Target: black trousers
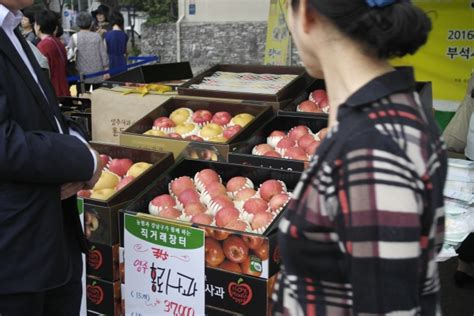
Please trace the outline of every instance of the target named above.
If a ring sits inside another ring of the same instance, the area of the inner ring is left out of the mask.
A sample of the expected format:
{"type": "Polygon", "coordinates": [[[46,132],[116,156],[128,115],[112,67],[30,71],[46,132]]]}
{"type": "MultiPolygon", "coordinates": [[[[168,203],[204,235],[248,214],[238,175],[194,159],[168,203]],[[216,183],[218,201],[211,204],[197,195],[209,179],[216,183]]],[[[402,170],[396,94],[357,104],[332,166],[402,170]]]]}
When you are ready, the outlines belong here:
{"type": "Polygon", "coordinates": [[[461,245],[456,251],[458,254],[459,259],[466,262],[474,262],[474,233],[471,233],[461,244],[461,245]]]}
{"type": "Polygon", "coordinates": [[[70,281],[64,285],[54,289],[36,293],[25,293],[0,295],[0,316],[79,316],[82,297],[82,260],[77,261],[77,256],[73,268],[73,275],[70,281]]]}

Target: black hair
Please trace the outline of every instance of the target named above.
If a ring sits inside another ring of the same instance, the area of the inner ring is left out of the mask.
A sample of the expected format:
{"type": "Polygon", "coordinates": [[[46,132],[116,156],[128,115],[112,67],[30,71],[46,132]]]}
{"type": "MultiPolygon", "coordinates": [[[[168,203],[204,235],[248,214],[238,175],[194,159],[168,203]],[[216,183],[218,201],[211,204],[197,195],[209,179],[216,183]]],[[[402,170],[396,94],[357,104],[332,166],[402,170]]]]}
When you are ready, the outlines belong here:
{"type": "MultiPolygon", "coordinates": [[[[314,10],[326,17],[336,25],[342,33],[364,45],[375,52],[379,58],[384,58],[400,57],[410,54],[414,54],[419,48],[425,44],[432,27],[430,18],[419,8],[412,4],[407,0],[395,0],[394,3],[381,7],[370,7],[367,0],[308,0],[308,6],[310,10],[314,10]]],[[[299,5],[299,0],[292,0],[292,5],[293,9],[297,9],[299,5]]]]}
{"type": "Polygon", "coordinates": [[[110,17],[109,22],[111,26],[115,25],[119,26],[123,31],[124,27],[124,19],[123,15],[119,11],[115,10],[110,14],[110,17]]]}
{"type": "Polygon", "coordinates": [[[58,20],[57,15],[53,11],[47,10],[41,10],[36,13],[35,16],[36,23],[38,24],[41,32],[45,34],[52,35],[53,35],[56,30],[58,26],[58,20]]]}
{"type": "Polygon", "coordinates": [[[33,11],[29,10],[24,10],[26,11],[23,11],[24,18],[25,16],[29,21],[29,23],[33,26],[35,22],[35,13],[33,11]]]}
{"type": "Polygon", "coordinates": [[[93,17],[96,18],[97,15],[100,14],[104,15],[106,21],[108,21],[109,17],[110,8],[107,6],[103,4],[100,4],[97,8],[97,9],[91,12],[93,17]]]}

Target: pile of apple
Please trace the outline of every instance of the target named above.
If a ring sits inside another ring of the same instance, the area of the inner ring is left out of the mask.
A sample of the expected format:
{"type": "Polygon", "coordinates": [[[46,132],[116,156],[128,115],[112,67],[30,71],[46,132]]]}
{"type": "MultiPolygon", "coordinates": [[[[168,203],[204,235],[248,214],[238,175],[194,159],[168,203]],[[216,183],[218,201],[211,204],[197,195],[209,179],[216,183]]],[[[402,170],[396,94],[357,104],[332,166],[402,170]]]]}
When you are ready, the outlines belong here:
{"type": "Polygon", "coordinates": [[[195,112],[188,108],[179,108],[171,113],[169,117],[164,116],[156,118],[154,121],[153,128],[145,132],[144,135],[157,136],[178,139],[183,139],[191,141],[205,141],[225,143],[235,135],[256,117],[248,113],[242,113],[233,117],[229,112],[224,111],[213,113],[207,110],[198,110],[195,112]]]}
{"type": "Polygon", "coordinates": [[[104,166],[100,177],[92,190],[82,190],[78,192],[78,197],[90,198],[102,200],[107,200],[118,191],[126,186],[153,165],[146,162],[140,162],[134,163],[131,159],[125,158],[113,158],[104,154],[100,154],[101,165],[104,166]]]}
{"type": "Polygon", "coordinates": [[[268,240],[262,237],[242,235],[241,236],[220,232],[220,234],[206,234],[205,245],[205,257],[206,265],[237,273],[242,273],[258,277],[263,273],[255,269],[251,269],[251,264],[258,263],[261,267],[261,262],[265,261],[269,259],[269,245],[268,240]]]}
{"type": "Polygon", "coordinates": [[[297,112],[323,113],[329,113],[330,107],[329,103],[328,96],[325,90],[319,89],[314,91],[309,94],[309,98],[301,103],[297,107],[297,112]]]}
{"type": "Polygon", "coordinates": [[[309,161],[315,153],[321,142],[327,136],[327,128],[324,128],[315,134],[310,128],[304,125],[298,125],[286,132],[279,130],[273,131],[267,138],[267,143],[256,145],[252,150],[252,155],[298,160],[309,161]]]}
{"type": "Polygon", "coordinates": [[[263,182],[257,190],[249,178],[239,176],[231,178],[227,183],[223,184],[220,176],[212,169],[204,169],[195,174],[194,178],[183,176],[172,181],[169,185],[169,194],[158,195],[149,204],[149,213],[158,216],[186,221],[194,223],[250,232],[263,233],[290,199],[290,194],[282,181],[272,179],[263,182]]]}

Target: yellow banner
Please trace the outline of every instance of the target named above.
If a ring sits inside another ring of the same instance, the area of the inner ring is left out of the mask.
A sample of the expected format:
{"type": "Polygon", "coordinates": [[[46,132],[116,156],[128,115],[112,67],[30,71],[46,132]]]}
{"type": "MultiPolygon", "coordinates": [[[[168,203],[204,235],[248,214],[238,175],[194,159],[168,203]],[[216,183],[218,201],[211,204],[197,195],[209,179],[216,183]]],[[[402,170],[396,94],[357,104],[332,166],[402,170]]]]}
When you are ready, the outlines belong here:
{"type": "Polygon", "coordinates": [[[286,65],[288,61],[289,51],[290,37],[286,22],[287,12],[287,0],[271,0],[267,31],[267,39],[266,44],[264,64],[269,65],[286,65]]]}
{"type": "Polygon", "coordinates": [[[433,22],[433,28],[428,43],[414,55],[392,61],[396,65],[411,65],[415,67],[417,81],[432,81],[434,99],[443,100],[459,101],[463,99],[470,75],[474,68],[474,1],[470,0],[415,0],[414,3],[427,12],[433,22]]]}

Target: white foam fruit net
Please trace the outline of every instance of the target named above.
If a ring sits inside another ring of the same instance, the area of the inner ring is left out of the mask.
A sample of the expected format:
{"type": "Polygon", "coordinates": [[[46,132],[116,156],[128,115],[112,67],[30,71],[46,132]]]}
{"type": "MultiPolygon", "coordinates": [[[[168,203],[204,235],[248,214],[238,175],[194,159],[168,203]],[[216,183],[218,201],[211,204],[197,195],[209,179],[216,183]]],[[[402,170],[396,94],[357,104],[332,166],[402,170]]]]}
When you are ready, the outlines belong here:
{"type": "Polygon", "coordinates": [[[191,85],[190,88],[195,89],[233,92],[267,94],[276,94],[297,77],[297,75],[283,74],[279,75],[275,74],[238,73],[217,71],[212,76],[204,78],[201,83],[191,85]]]}

